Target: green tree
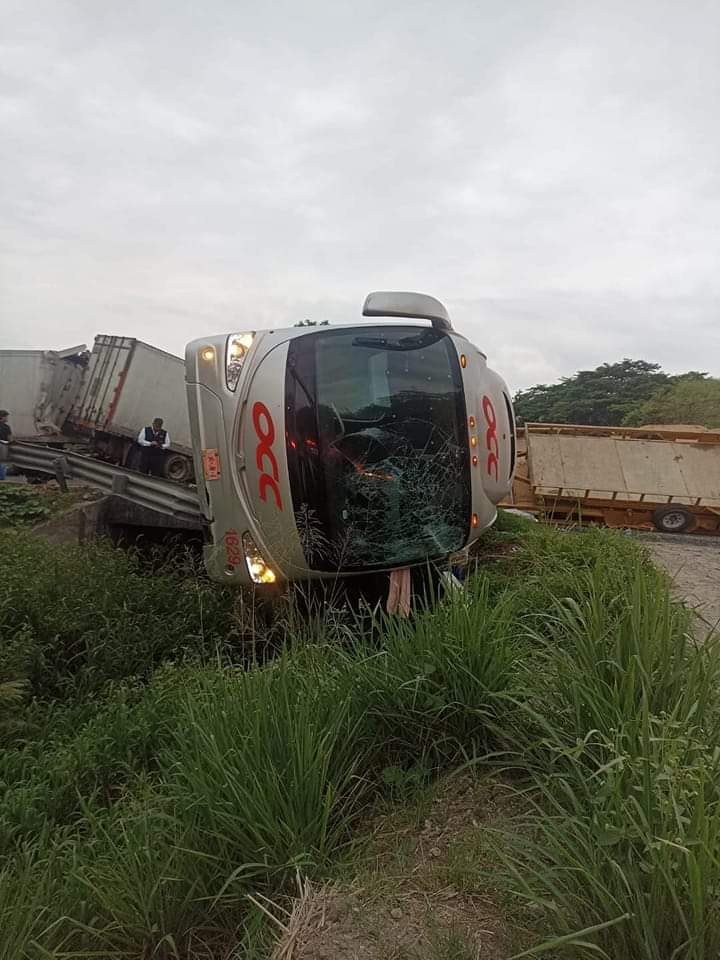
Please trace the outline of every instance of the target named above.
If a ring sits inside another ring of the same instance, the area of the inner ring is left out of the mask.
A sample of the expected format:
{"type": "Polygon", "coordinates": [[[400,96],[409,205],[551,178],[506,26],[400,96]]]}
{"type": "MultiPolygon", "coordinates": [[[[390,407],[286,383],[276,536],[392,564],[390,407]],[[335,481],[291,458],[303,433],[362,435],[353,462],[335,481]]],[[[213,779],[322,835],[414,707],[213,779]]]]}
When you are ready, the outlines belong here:
{"type": "Polygon", "coordinates": [[[720,428],[720,379],[709,378],[704,374],[693,372],[673,378],[672,383],[647,400],[641,403],[627,414],[624,422],[629,425],[658,424],[699,424],[709,428],[720,428]]]}
{"type": "Polygon", "coordinates": [[[663,372],[658,364],[640,360],[624,359],[612,364],[605,363],[593,370],[583,370],[552,385],[539,384],[516,394],[514,401],[517,417],[524,422],[569,423],[599,425],[620,425],[634,409],[671,383],[671,378],[663,372]]]}

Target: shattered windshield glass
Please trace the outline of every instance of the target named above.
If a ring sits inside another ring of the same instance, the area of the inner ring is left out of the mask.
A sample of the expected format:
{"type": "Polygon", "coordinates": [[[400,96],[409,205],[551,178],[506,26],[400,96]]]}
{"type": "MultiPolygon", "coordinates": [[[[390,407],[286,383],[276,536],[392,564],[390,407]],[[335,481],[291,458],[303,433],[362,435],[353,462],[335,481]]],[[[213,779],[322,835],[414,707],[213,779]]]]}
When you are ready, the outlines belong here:
{"type": "Polygon", "coordinates": [[[308,565],[316,570],[332,570],[407,564],[461,549],[467,537],[470,488],[465,410],[460,369],[455,349],[447,335],[425,327],[379,326],[313,333],[291,341],[286,378],[286,419],[288,460],[295,515],[308,565]]]}

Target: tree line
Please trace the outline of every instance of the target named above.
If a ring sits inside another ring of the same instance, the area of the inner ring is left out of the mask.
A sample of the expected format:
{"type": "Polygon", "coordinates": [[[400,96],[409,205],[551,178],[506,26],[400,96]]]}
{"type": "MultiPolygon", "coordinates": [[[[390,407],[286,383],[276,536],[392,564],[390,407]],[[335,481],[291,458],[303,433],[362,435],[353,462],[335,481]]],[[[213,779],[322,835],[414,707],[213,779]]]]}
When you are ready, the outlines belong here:
{"type": "Polygon", "coordinates": [[[720,428],[720,379],[711,377],[705,372],[691,371],[678,375],[668,375],[658,364],[640,360],[625,359],[615,363],[605,363],[592,370],[582,370],[553,384],[539,384],[517,393],[513,400],[519,422],[568,423],[572,424],[641,426],[649,424],[696,424],[711,428],[720,428]]]}

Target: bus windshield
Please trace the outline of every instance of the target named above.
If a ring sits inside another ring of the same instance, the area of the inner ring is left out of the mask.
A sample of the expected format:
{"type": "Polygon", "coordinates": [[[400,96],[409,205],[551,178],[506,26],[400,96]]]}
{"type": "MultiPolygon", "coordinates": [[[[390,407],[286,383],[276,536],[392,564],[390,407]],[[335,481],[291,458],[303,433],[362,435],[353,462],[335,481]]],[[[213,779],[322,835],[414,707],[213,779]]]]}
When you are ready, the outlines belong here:
{"type": "Polygon", "coordinates": [[[286,376],[286,440],[294,513],[308,567],[322,571],[405,565],[461,550],[467,539],[470,504],[468,439],[461,373],[455,348],[448,335],[426,327],[384,325],[323,331],[296,338],[290,342],[286,376]]]}

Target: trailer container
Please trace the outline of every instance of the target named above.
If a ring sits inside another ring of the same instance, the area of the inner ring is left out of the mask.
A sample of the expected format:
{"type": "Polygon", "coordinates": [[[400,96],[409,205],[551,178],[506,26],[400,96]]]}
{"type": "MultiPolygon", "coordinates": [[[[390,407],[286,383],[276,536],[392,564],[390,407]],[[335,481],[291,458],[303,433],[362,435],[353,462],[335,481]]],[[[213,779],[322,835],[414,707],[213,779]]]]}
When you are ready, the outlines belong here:
{"type": "Polygon", "coordinates": [[[720,533],[720,432],[666,427],[631,428],[533,423],[526,425],[518,446],[518,459],[512,494],[505,503],[558,523],[595,523],[618,528],[656,529],[668,533],[720,533]]]}
{"type": "Polygon", "coordinates": [[[16,439],[37,440],[56,438],[63,433],[64,424],[80,390],[88,356],[85,344],[62,351],[40,350],[0,350],[0,408],[9,410],[13,434],[16,439]]]}
{"type": "Polygon", "coordinates": [[[95,338],[84,383],[69,419],[77,432],[91,435],[96,451],[119,463],[134,467],[138,465],[139,449],[135,442],[139,431],[156,417],[161,417],[170,435],[171,444],[163,465],[165,477],[179,481],[186,481],[192,478],[192,448],[185,390],[185,366],[182,359],[134,338],[100,335],[95,338]]]}

